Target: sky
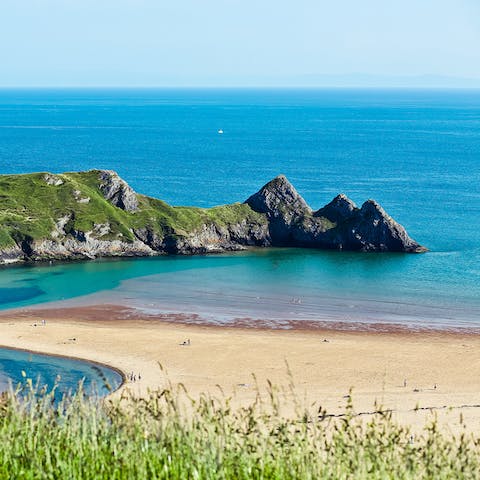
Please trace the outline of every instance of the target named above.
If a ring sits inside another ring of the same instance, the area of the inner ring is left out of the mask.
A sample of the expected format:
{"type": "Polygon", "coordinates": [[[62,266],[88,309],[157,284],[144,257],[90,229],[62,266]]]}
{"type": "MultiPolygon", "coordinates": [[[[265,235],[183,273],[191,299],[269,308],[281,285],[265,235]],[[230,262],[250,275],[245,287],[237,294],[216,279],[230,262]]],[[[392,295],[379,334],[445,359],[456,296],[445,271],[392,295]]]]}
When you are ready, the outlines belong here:
{"type": "Polygon", "coordinates": [[[224,86],[385,86],[436,85],[459,86],[480,86],[480,0],[161,0],[0,0],[0,86],[224,86]]]}

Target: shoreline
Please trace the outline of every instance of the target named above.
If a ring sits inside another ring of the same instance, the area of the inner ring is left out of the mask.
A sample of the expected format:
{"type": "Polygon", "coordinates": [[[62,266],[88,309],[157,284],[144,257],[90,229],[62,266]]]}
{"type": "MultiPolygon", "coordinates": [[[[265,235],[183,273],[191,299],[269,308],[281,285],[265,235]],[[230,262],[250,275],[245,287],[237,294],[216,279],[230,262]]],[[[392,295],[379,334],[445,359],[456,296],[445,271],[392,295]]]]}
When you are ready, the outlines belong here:
{"type": "Polygon", "coordinates": [[[229,322],[214,322],[200,313],[193,313],[185,311],[158,313],[150,313],[142,309],[119,304],[103,303],[85,303],[69,305],[71,301],[67,300],[34,305],[30,307],[23,307],[0,311],[0,323],[3,319],[12,317],[21,318],[40,318],[47,316],[60,320],[71,318],[80,318],[85,322],[136,321],[158,322],[163,324],[193,326],[215,329],[222,329],[249,330],[267,332],[274,331],[323,333],[340,332],[379,334],[398,334],[413,335],[418,334],[480,336],[480,327],[450,326],[444,326],[416,325],[392,322],[373,321],[321,320],[287,320],[275,318],[256,318],[249,316],[235,317],[229,322]]]}
{"type": "MultiPolygon", "coordinates": [[[[282,388],[294,382],[297,395],[306,405],[317,404],[327,409],[328,414],[340,415],[352,388],[355,408],[360,413],[373,412],[375,401],[386,410],[392,410],[397,421],[419,428],[435,410],[445,428],[453,430],[460,428],[458,418],[460,411],[469,422],[469,429],[480,428],[480,409],[478,403],[480,380],[476,373],[480,365],[476,353],[480,347],[480,335],[445,332],[384,332],[324,330],[280,330],[188,324],[149,318],[130,317],[131,312],[123,307],[93,306],[67,310],[36,310],[2,313],[0,317],[2,328],[0,343],[5,346],[99,363],[121,372],[125,382],[113,395],[120,395],[126,388],[136,396],[146,396],[149,391],[172,386],[184,385],[192,397],[204,394],[233,396],[235,405],[246,405],[255,400],[257,391],[266,396],[267,380],[282,388]],[[141,381],[131,382],[125,374],[132,372],[141,373],[141,381]],[[47,319],[46,326],[32,326],[43,318],[47,319]],[[65,340],[73,336],[79,340],[72,343],[65,340]],[[192,344],[183,344],[189,338],[192,344]]],[[[284,391],[285,399],[292,400],[291,394],[284,391]]]]}
{"type": "Polygon", "coordinates": [[[67,355],[55,353],[48,353],[28,348],[20,348],[15,346],[5,345],[0,344],[0,349],[11,350],[40,355],[62,359],[78,361],[84,363],[109,369],[117,373],[121,378],[121,382],[119,386],[114,390],[110,393],[105,396],[106,398],[114,394],[118,391],[123,388],[126,383],[127,379],[125,372],[115,366],[89,359],[76,356],[67,355]]]}

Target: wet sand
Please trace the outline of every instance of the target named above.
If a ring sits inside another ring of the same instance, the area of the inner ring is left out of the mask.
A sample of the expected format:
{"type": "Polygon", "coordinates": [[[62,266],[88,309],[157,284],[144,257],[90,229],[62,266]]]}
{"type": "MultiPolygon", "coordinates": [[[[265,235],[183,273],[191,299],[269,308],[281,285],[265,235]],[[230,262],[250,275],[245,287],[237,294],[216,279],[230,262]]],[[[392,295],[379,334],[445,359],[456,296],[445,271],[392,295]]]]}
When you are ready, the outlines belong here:
{"type": "Polygon", "coordinates": [[[205,392],[220,395],[219,386],[227,396],[235,392],[235,403],[246,404],[256,397],[256,382],[264,395],[268,379],[277,385],[287,387],[290,382],[290,369],[297,396],[304,402],[326,408],[329,413],[341,415],[351,388],[355,410],[360,413],[373,411],[376,401],[384,409],[392,409],[395,420],[420,428],[433,410],[437,413],[444,429],[458,432],[461,412],[471,431],[479,430],[480,420],[480,335],[434,331],[410,332],[396,329],[376,331],[347,331],[340,325],[332,325],[332,329],[273,330],[264,328],[246,328],[252,321],[241,322],[235,327],[227,327],[192,325],[189,315],[170,314],[148,317],[131,309],[109,305],[61,309],[19,310],[0,314],[0,345],[92,360],[118,368],[127,375],[132,372],[138,377],[136,382],[127,381],[123,388],[130,388],[135,394],[143,395],[150,389],[162,388],[170,381],[175,384],[183,383],[192,396],[205,392]],[[41,325],[41,319],[46,319],[46,326],[41,325]]]}

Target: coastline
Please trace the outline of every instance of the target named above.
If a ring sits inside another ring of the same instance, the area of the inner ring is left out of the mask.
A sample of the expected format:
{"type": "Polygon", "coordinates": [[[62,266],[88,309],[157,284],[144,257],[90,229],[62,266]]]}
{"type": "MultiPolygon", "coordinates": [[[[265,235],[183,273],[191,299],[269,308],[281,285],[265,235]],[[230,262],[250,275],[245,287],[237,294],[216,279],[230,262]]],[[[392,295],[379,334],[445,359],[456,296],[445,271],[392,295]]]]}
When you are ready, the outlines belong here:
{"type": "MultiPolygon", "coordinates": [[[[118,298],[108,296],[102,291],[99,297],[95,294],[66,300],[35,304],[31,306],[5,310],[0,310],[0,321],[11,316],[21,318],[39,318],[48,317],[60,320],[71,318],[88,322],[133,321],[148,321],[166,324],[202,327],[216,329],[231,329],[263,331],[299,331],[316,333],[343,332],[381,334],[415,334],[419,333],[444,335],[480,335],[480,325],[466,326],[467,322],[462,322],[460,326],[440,323],[435,324],[429,323],[418,313],[419,323],[406,323],[401,321],[361,320],[345,319],[340,312],[334,316],[318,313],[316,320],[278,318],[273,314],[267,318],[263,315],[253,316],[246,316],[231,315],[230,321],[214,321],[213,319],[219,312],[207,314],[204,306],[196,312],[190,312],[191,306],[183,305],[176,309],[167,306],[163,312],[135,306],[127,306],[128,299],[123,299],[122,303],[111,303],[118,298]]],[[[377,318],[383,318],[380,311],[377,318]]]]}
{"type": "MultiPolygon", "coordinates": [[[[60,359],[80,361],[80,362],[99,367],[103,367],[112,370],[120,376],[121,380],[120,384],[117,388],[107,395],[107,397],[114,394],[124,386],[126,382],[127,378],[124,372],[120,369],[112,365],[96,361],[91,359],[83,358],[76,356],[67,355],[36,350],[28,348],[20,348],[15,346],[5,345],[0,344],[0,349],[5,349],[19,351],[38,355],[42,355],[50,357],[54,357],[60,359]]],[[[1,387],[1,381],[0,384],[1,387]]]]}
{"type": "Polygon", "coordinates": [[[141,375],[141,380],[134,382],[127,379],[116,395],[128,388],[134,395],[144,396],[151,390],[183,384],[192,397],[207,393],[218,396],[221,390],[225,396],[234,395],[234,404],[245,405],[257,398],[256,383],[261,395],[265,394],[268,380],[284,389],[288,398],[288,385],[293,381],[298,398],[309,405],[314,403],[325,408],[329,414],[338,415],[342,413],[351,388],[355,409],[358,413],[371,412],[376,402],[385,409],[392,410],[394,419],[419,429],[435,410],[443,427],[452,432],[460,428],[459,417],[460,411],[472,430],[480,427],[480,407],[478,403],[480,380],[476,374],[480,365],[476,353],[480,347],[480,334],[439,331],[350,331],[338,329],[304,329],[274,330],[266,328],[225,327],[187,324],[179,317],[152,318],[125,308],[106,305],[66,309],[33,309],[2,312],[0,318],[2,329],[0,343],[6,346],[91,361],[119,370],[125,379],[129,372],[141,375]],[[38,325],[43,317],[47,320],[46,326],[38,325]],[[191,345],[182,345],[189,338],[191,345]],[[67,340],[76,337],[75,343],[67,340]]]}

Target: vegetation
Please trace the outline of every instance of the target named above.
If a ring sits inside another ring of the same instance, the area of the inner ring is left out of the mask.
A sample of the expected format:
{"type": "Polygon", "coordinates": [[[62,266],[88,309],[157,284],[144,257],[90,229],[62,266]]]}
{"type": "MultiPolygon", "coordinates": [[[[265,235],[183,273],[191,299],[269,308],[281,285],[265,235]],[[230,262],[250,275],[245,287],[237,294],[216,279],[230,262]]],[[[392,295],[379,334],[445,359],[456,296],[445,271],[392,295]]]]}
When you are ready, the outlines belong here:
{"type": "Polygon", "coordinates": [[[233,408],[231,398],[203,396],[198,399],[189,399],[185,392],[171,388],[150,392],[148,398],[136,399],[126,393],[119,399],[96,402],[84,398],[81,393],[52,407],[52,392],[39,394],[29,381],[22,389],[5,396],[0,406],[0,478],[67,479],[283,479],[450,479],[477,478],[480,467],[480,439],[462,435],[455,437],[441,434],[434,419],[426,427],[424,433],[413,440],[409,430],[393,422],[389,414],[378,414],[368,421],[355,416],[350,402],[347,406],[345,416],[334,419],[321,410],[313,412],[298,407],[295,415],[283,416],[279,392],[270,385],[268,401],[262,401],[260,397],[248,408],[233,408]]]}
{"type": "Polygon", "coordinates": [[[59,236],[74,236],[79,232],[93,232],[93,236],[106,240],[118,239],[127,242],[133,242],[136,238],[133,232],[139,229],[146,229],[161,240],[167,235],[186,236],[205,225],[213,224],[223,228],[245,220],[251,223],[265,224],[266,220],[263,215],[256,213],[246,204],[236,204],[204,209],[192,207],[173,207],[162,201],[137,194],[139,209],[133,213],[117,207],[106,199],[100,188],[99,171],[94,170],[86,172],[75,172],[56,175],[45,173],[0,176],[0,248],[12,247],[37,240],[50,240],[58,229],[56,225],[62,217],[67,219],[66,225],[60,225],[59,236]],[[102,225],[108,225],[108,231],[99,233],[95,228],[102,225]]]}

